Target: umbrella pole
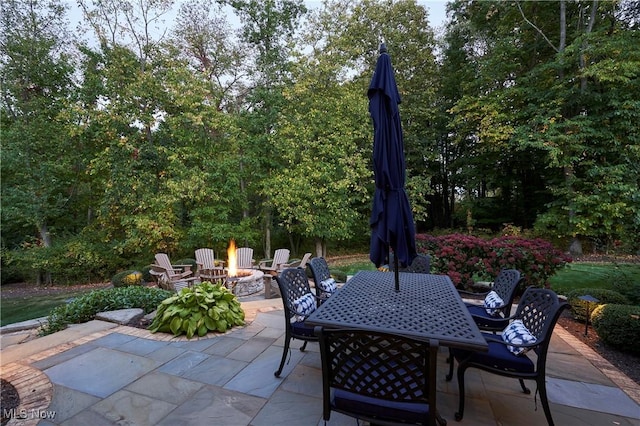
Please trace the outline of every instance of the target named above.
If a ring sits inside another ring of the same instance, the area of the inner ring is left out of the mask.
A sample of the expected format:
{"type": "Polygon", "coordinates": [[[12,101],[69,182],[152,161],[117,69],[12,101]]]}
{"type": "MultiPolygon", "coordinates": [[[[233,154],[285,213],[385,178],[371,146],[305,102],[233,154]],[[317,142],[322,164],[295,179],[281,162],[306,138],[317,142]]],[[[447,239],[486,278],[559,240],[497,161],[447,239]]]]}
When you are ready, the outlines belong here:
{"type": "Polygon", "coordinates": [[[397,254],[394,253],[394,264],[395,284],[395,291],[398,292],[400,291],[399,286],[399,262],[397,254]]]}

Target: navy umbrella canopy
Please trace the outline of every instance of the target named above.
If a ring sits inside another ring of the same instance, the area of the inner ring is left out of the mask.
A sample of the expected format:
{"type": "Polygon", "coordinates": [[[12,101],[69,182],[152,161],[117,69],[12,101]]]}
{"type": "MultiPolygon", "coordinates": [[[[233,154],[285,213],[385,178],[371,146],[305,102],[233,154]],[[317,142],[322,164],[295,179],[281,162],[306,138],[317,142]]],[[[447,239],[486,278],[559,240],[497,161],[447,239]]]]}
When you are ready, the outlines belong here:
{"type": "Polygon", "coordinates": [[[371,231],[370,260],[378,267],[389,261],[389,248],[394,249],[394,256],[396,276],[396,290],[398,290],[398,279],[397,273],[399,265],[408,266],[416,256],[414,223],[408,198],[405,189],[405,164],[403,135],[398,105],[401,101],[397,86],[391,61],[384,44],[381,44],[379,58],[368,90],[369,108],[373,123],[374,131],[373,166],[376,186],[370,223],[371,231]]]}

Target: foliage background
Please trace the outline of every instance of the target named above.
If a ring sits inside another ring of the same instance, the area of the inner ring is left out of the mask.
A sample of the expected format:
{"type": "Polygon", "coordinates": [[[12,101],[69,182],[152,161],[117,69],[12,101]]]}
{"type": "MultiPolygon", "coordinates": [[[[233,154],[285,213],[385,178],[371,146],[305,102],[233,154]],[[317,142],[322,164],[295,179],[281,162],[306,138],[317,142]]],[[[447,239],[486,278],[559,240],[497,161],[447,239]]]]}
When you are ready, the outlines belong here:
{"type": "Polygon", "coordinates": [[[632,1],[587,2],[570,0],[516,2],[457,0],[449,3],[447,26],[437,31],[431,26],[425,2],[360,0],[352,2],[327,1],[310,10],[301,0],[184,0],[172,22],[164,22],[173,4],[166,0],[79,0],[84,16],[81,28],[70,28],[67,3],[60,1],[2,0],[0,47],[2,155],[2,281],[25,280],[40,283],[105,280],[121,269],[141,269],[161,250],[173,258],[192,257],[193,249],[211,246],[221,258],[229,239],[254,247],[257,257],[270,257],[274,247],[287,246],[295,256],[311,250],[320,255],[353,250],[366,251],[373,178],[371,170],[371,128],[365,96],[382,38],[388,44],[403,102],[401,107],[407,162],[407,186],[418,230],[436,235],[446,228],[477,235],[494,233],[507,226],[534,237],[543,237],[565,250],[614,251],[638,253],[640,224],[640,82],[640,3],[632,1]],[[240,25],[232,27],[225,14],[232,14],[240,25]]]}

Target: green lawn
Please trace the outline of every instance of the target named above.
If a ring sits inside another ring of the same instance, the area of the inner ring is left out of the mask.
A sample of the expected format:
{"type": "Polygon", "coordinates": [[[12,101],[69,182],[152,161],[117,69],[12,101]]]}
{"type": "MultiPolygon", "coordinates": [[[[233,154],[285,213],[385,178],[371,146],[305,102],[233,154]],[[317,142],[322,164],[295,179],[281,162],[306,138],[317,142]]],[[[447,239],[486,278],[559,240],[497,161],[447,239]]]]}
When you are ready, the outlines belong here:
{"type": "Polygon", "coordinates": [[[615,290],[620,286],[634,285],[640,285],[640,265],[636,264],[586,263],[570,263],[564,268],[556,273],[550,280],[551,288],[558,293],[566,294],[568,291],[579,288],[599,288],[615,290]]]}
{"type": "Polygon", "coordinates": [[[23,321],[47,316],[54,307],[65,304],[70,299],[86,292],[86,290],[81,292],[76,291],[63,294],[40,296],[13,298],[2,298],[0,305],[0,325],[5,325],[23,321]]]}

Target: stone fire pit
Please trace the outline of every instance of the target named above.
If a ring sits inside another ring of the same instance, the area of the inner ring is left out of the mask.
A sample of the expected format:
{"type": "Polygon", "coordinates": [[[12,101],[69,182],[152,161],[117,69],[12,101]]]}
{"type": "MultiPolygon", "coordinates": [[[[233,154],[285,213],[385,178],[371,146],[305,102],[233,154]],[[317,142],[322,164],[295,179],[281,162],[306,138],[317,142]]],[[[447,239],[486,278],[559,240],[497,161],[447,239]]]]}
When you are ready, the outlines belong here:
{"type": "Polygon", "coordinates": [[[264,274],[262,271],[255,269],[239,269],[236,277],[227,277],[227,286],[232,289],[233,293],[238,297],[247,296],[260,292],[264,289],[264,274]]]}

